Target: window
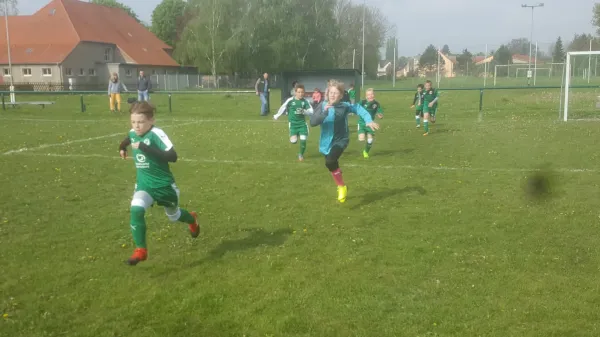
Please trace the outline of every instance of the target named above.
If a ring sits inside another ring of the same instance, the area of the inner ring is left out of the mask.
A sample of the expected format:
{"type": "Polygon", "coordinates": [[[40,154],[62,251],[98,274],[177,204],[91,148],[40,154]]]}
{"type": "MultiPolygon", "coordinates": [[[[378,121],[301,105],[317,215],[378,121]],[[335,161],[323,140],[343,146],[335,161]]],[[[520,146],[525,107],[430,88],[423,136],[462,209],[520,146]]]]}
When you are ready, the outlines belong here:
{"type": "Polygon", "coordinates": [[[111,48],[106,48],[104,51],[104,60],[108,62],[112,61],[111,60],[111,50],[112,52],[111,48]]]}
{"type": "Polygon", "coordinates": [[[85,69],[81,68],[79,70],[79,76],[84,76],[85,74],[84,70],[85,69]]]}
{"type": "Polygon", "coordinates": [[[93,68],[89,68],[88,71],[88,75],[91,76],[96,76],[96,70],[93,68]]]}
{"type": "Polygon", "coordinates": [[[127,69],[126,68],[125,73],[127,77],[131,77],[132,75],[131,69],[127,69]]]}
{"type": "Polygon", "coordinates": [[[26,76],[32,76],[31,68],[23,68],[22,71],[23,75],[26,76]]]}
{"type": "Polygon", "coordinates": [[[51,68],[42,68],[42,75],[45,76],[52,76],[52,72],[51,68]]]}
{"type": "Polygon", "coordinates": [[[65,68],[65,74],[68,76],[72,76],[72,68],[65,68]]]}
{"type": "Polygon", "coordinates": [[[4,76],[11,76],[11,69],[9,68],[4,68],[3,71],[4,76]]]}

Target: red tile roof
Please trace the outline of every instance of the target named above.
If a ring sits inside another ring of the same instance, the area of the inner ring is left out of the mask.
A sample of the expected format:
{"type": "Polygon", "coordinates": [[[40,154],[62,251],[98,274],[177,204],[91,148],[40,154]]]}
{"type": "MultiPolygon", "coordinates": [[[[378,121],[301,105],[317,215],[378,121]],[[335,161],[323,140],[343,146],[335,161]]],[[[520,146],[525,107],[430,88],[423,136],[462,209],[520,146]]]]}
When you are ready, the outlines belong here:
{"type": "MultiPolygon", "coordinates": [[[[12,62],[16,64],[38,64],[61,63],[80,42],[96,42],[116,45],[130,62],[141,65],[178,66],[177,62],[167,53],[173,49],[155,36],[123,10],[75,0],[54,0],[31,16],[15,16],[9,17],[9,27],[12,62]]],[[[0,25],[0,63],[4,64],[8,63],[6,40],[5,25],[0,25]]]]}

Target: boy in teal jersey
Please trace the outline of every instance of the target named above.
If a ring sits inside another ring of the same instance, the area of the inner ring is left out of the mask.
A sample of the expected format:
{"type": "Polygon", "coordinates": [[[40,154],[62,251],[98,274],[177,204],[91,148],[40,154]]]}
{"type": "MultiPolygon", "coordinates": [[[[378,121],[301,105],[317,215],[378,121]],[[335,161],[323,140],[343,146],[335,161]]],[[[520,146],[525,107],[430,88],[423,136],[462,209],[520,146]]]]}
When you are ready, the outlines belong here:
{"type": "Polygon", "coordinates": [[[337,186],[338,194],[338,201],[342,203],[346,201],[347,193],[347,187],[344,182],[339,164],[339,159],[343,153],[349,142],[348,115],[350,112],[355,113],[364,119],[366,126],[374,130],[379,130],[379,125],[373,122],[369,113],[361,106],[355,103],[354,105],[341,101],[344,90],[343,84],[336,81],[330,81],[328,89],[328,95],[325,101],[316,107],[314,112],[310,119],[311,126],[315,127],[320,125],[321,131],[319,150],[325,157],[325,165],[330,172],[337,186]]]}
{"type": "Polygon", "coordinates": [[[425,88],[423,100],[424,127],[425,131],[424,136],[427,136],[429,132],[429,119],[431,116],[431,120],[434,124],[435,120],[435,115],[437,108],[439,98],[437,89],[432,88],[432,83],[429,79],[425,83],[425,88]]]}
{"type": "Polygon", "coordinates": [[[200,232],[196,213],[179,208],[179,191],[175,183],[175,179],[169,168],[169,162],[177,162],[177,156],[172,143],[164,131],[154,125],[154,107],[147,102],[138,102],[131,105],[130,116],[132,128],[125,139],[120,144],[120,155],[123,159],[127,159],[127,147],[131,145],[133,152],[133,158],[137,173],[135,191],[131,202],[130,217],[130,225],[136,247],[132,256],[128,259],[127,263],[133,266],[147,258],[145,211],[156,202],[159,205],[164,207],[168,219],[173,222],[177,221],[187,223],[192,237],[196,238],[200,232]]]}
{"type": "MultiPolygon", "coordinates": [[[[383,110],[380,103],[375,100],[375,94],[373,88],[369,88],[365,93],[366,95],[366,99],[361,101],[360,104],[369,114],[373,121],[376,117],[381,119],[383,116],[383,110]]],[[[366,137],[366,143],[365,148],[363,151],[363,157],[368,160],[369,157],[369,152],[373,144],[374,140],[375,131],[371,128],[367,126],[365,120],[360,116],[358,123],[358,137],[359,141],[364,142],[366,137]]]]}
{"type": "Polygon", "coordinates": [[[423,84],[419,84],[417,87],[417,91],[414,96],[413,103],[411,107],[412,108],[416,108],[415,112],[416,126],[418,129],[420,126],[420,118],[423,117],[423,100],[424,96],[423,89],[424,88],[423,84]]]}
{"type": "Polygon", "coordinates": [[[283,105],[279,108],[278,113],[274,116],[274,120],[277,120],[283,113],[288,112],[290,142],[295,145],[298,141],[298,137],[300,140],[300,150],[298,156],[299,161],[303,161],[304,157],[303,156],[306,149],[307,137],[309,132],[307,123],[306,122],[306,115],[310,115],[313,113],[313,109],[309,102],[304,98],[305,92],[304,84],[297,84],[295,88],[295,96],[285,101],[283,105]]]}

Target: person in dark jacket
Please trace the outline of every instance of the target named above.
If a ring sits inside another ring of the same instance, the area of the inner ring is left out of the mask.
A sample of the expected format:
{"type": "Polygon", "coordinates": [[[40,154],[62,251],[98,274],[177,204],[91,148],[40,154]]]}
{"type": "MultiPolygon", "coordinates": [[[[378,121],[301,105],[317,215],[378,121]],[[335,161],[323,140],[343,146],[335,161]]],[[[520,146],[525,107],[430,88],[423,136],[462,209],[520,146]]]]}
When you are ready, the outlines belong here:
{"type": "Polygon", "coordinates": [[[261,116],[266,116],[268,113],[268,102],[270,87],[269,77],[268,73],[264,73],[263,76],[256,81],[255,86],[256,95],[259,96],[261,103],[261,116]]]}
{"type": "Polygon", "coordinates": [[[138,80],[137,84],[138,96],[138,101],[140,102],[145,101],[149,101],[149,92],[152,88],[151,80],[144,75],[144,71],[140,71],[138,80]]]}

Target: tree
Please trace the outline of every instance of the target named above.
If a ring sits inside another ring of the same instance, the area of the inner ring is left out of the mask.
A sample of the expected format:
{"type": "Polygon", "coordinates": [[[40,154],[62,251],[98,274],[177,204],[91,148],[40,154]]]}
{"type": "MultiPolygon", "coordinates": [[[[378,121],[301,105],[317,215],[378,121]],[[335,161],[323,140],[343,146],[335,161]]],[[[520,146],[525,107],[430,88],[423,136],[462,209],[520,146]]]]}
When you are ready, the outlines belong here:
{"type": "Polygon", "coordinates": [[[386,44],[386,55],[385,60],[393,60],[394,58],[395,51],[394,50],[396,47],[396,39],[392,37],[391,37],[387,39],[386,44]]]}
{"type": "Polygon", "coordinates": [[[3,16],[5,15],[5,10],[7,6],[8,8],[8,15],[18,15],[18,0],[0,0],[0,15],[3,16]]]}
{"type": "Polygon", "coordinates": [[[126,6],[115,0],[92,0],[91,3],[102,5],[109,7],[119,8],[124,10],[127,14],[133,18],[138,22],[141,22],[138,17],[137,15],[130,7],[126,6]]]}
{"type": "Polygon", "coordinates": [[[559,36],[554,46],[552,54],[553,62],[556,63],[561,63],[565,61],[565,53],[562,40],[560,36],[559,36]]]}
{"type": "Polygon", "coordinates": [[[436,70],[438,61],[438,54],[437,49],[434,45],[429,45],[422,54],[419,60],[419,67],[426,72],[430,72],[436,70]]]}
{"type": "Polygon", "coordinates": [[[400,56],[397,61],[397,66],[399,69],[403,69],[404,68],[408,65],[409,59],[409,58],[404,56],[400,56]]]}
{"type": "Polygon", "coordinates": [[[152,14],[152,22],[151,31],[159,38],[167,44],[171,46],[174,46],[177,40],[179,27],[184,17],[186,3],[182,0],[163,0],[154,10],[152,14]]]}
{"type": "Polygon", "coordinates": [[[597,29],[597,34],[599,34],[600,36],[600,3],[595,3],[593,9],[593,16],[592,23],[597,29]]]}
{"type": "Polygon", "coordinates": [[[450,55],[450,49],[448,45],[446,43],[442,48],[442,53],[446,55],[450,55]]]}
{"type": "MultiPolygon", "coordinates": [[[[526,38],[519,38],[517,39],[513,39],[509,42],[507,46],[512,55],[518,54],[521,55],[529,55],[529,51],[530,45],[529,40],[526,38]]],[[[532,53],[534,52],[532,46],[532,53]]]]}
{"type": "MultiPolygon", "coordinates": [[[[512,63],[512,54],[509,48],[505,45],[501,45],[495,52],[492,66],[499,65],[508,65],[512,63]]],[[[505,67],[500,67],[498,70],[498,76],[507,76],[509,70],[505,67]]]]}
{"type": "Polygon", "coordinates": [[[458,57],[457,55],[458,70],[464,74],[467,75],[469,74],[469,69],[473,69],[473,54],[466,49],[464,49],[462,53],[458,57]]]}

